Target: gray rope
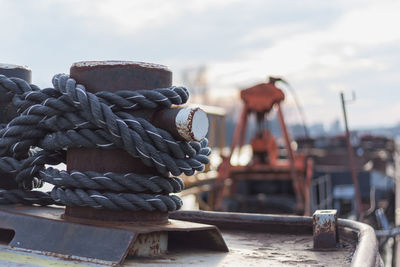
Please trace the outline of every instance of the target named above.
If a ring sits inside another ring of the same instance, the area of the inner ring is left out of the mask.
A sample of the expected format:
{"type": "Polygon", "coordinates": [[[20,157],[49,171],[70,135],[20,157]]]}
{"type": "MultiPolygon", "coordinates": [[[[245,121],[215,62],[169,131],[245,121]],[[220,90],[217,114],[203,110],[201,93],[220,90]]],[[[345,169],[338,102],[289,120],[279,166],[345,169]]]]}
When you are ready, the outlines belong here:
{"type": "Polygon", "coordinates": [[[183,182],[180,178],[174,177],[169,178],[158,176],[144,175],[140,175],[132,173],[125,174],[123,175],[111,172],[103,174],[91,171],[84,172],[72,171],[70,173],[56,169],[49,168],[45,171],[40,171],[40,178],[44,181],[58,186],[62,186],[68,188],[82,188],[98,190],[103,190],[108,189],[121,192],[127,191],[138,192],[167,193],[176,193],[181,191],[185,188],[183,182]]]}
{"type": "Polygon", "coordinates": [[[87,206],[98,209],[106,208],[112,210],[122,210],[137,211],[141,210],[150,211],[160,211],[164,212],[177,210],[182,206],[182,202],[180,198],[174,195],[169,196],[167,195],[133,194],[125,193],[115,193],[107,192],[101,193],[94,190],[87,190],[77,189],[73,190],[56,187],[51,191],[51,196],[55,201],[57,203],[61,203],[70,206],[87,206]]]}
{"type": "Polygon", "coordinates": [[[19,184],[21,188],[28,190],[41,187],[43,184],[42,180],[34,176],[36,173],[44,169],[45,164],[55,165],[60,163],[64,161],[65,157],[65,151],[40,151],[28,158],[23,160],[18,160],[14,158],[5,156],[6,157],[0,157],[0,173],[9,173],[15,175],[15,181],[19,184]]]}
{"type": "Polygon", "coordinates": [[[43,181],[56,185],[51,194],[54,204],[74,206],[89,206],[95,208],[104,208],[116,210],[124,209],[134,211],[140,210],[155,211],[172,211],[180,208],[182,204],[179,198],[167,194],[181,191],[184,186],[182,180],[176,177],[168,178],[169,174],[176,175],[183,173],[190,176],[196,171],[202,171],[210,153],[206,139],[201,142],[189,142],[177,141],[166,131],[155,127],[146,120],[132,116],[124,111],[146,108],[164,108],[185,103],[188,98],[188,91],[182,87],[163,88],[154,90],[127,91],[90,93],[82,86],[66,75],[59,74],[53,78],[53,88],[41,89],[16,78],[10,78],[0,75],[0,93],[13,94],[13,103],[20,115],[0,130],[0,172],[15,174],[15,179],[23,190],[0,190],[0,203],[16,203],[49,205],[49,194],[35,191],[25,191],[42,186],[43,181]],[[45,168],[44,164],[57,164],[65,161],[64,149],[69,147],[108,148],[122,148],[135,157],[140,158],[145,165],[155,168],[162,176],[128,174],[85,172],[73,171],[69,173],[51,168],[45,168]],[[27,158],[30,147],[38,147],[45,150],[34,153],[27,158]],[[105,192],[109,190],[121,193],[105,192]]]}
{"type": "MultiPolygon", "coordinates": [[[[154,109],[161,107],[169,107],[172,105],[180,105],[187,102],[189,95],[187,89],[183,87],[172,87],[150,90],[124,91],[119,91],[114,93],[103,91],[95,94],[99,99],[99,101],[109,106],[115,111],[124,110],[154,109]]],[[[54,99],[62,97],[59,87],[65,87],[68,79],[68,75],[60,74],[53,77],[53,84],[55,88],[49,88],[41,89],[34,85],[30,85],[23,81],[17,78],[8,78],[4,76],[0,76],[0,93],[13,93],[16,97],[12,100],[19,113],[36,104],[40,104],[47,100],[46,106],[50,107],[56,110],[62,110],[65,112],[75,111],[73,105],[65,98],[60,98],[67,101],[60,102],[54,99]]]]}
{"type": "Polygon", "coordinates": [[[16,190],[4,190],[0,189],[0,204],[17,204],[21,203],[22,204],[29,205],[36,204],[44,206],[54,204],[56,204],[51,196],[47,193],[39,191],[27,191],[15,189],[16,190]]]}
{"type": "MultiPolygon", "coordinates": [[[[31,145],[38,143],[37,139],[45,138],[49,131],[71,130],[85,128],[99,128],[104,131],[97,131],[98,138],[107,139],[108,143],[96,143],[101,147],[113,143],[124,149],[133,156],[141,158],[144,164],[155,168],[164,175],[168,175],[169,172],[176,176],[182,173],[193,175],[195,170],[202,171],[202,165],[208,163],[207,155],[196,152],[186,144],[175,141],[169,133],[152,125],[144,119],[136,118],[125,112],[114,113],[109,106],[99,101],[98,96],[86,91],[82,85],[76,84],[74,80],[65,75],[58,75],[53,81],[55,86],[62,95],[56,100],[49,97],[40,104],[35,104],[24,110],[21,115],[8,124],[6,128],[0,131],[0,149],[9,150],[14,155],[25,154],[31,145]],[[75,107],[75,112],[68,112],[68,108],[56,109],[58,102],[63,107],[67,105],[75,107]]],[[[64,143],[71,145],[70,140],[63,134],[55,135],[57,143],[64,143]]],[[[46,139],[55,138],[50,136],[46,139]]]]}

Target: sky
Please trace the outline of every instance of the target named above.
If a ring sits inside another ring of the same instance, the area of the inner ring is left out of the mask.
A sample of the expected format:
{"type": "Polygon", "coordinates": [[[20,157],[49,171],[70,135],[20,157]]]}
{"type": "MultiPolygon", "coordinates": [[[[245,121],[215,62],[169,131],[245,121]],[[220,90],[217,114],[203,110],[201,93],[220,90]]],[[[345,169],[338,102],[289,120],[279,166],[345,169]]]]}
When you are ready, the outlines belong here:
{"type": "MultiPolygon", "coordinates": [[[[67,73],[74,62],[86,60],[130,60],[157,63],[168,66],[174,72],[174,82],[179,86],[182,82],[181,74],[184,69],[207,66],[207,80],[212,99],[230,99],[238,96],[238,90],[265,81],[268,75],[278,75],[284,77],[295,90],[303,106],[308,123],[322,122],[326,125],[341,117],[339,92],[343,91],[349,100],[355,92],[356,100],[348,105],[349,124],[353,127],[390,126],[400,122],[400,30],[400,2],[387,0],[373,1],[327,1],[311,0],[307,1],[283,0],[278,1],[192,0],[149,0],[145,1],[125,0],[0,0],[2,33],[0,45],[0,62],[27,65],[33,70],[33,82],[42,87],[50,86],[52,75],[62,72],[67,73]]],[[[287,106],[293,104],[289,96],[287,106]]]]}

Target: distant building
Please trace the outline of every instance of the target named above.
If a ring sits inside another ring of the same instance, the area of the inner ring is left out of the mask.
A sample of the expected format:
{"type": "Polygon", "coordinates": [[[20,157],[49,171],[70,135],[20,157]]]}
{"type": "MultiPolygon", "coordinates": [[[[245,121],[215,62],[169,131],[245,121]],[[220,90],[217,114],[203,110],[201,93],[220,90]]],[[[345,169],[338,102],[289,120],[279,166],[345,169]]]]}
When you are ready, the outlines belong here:
{"type": "Polygon", "coordinates": [[[305,137],[305,130],[303,125],[301,124],[294,124],[290,125],[290,131],[293,139],[295,139],[301,137],[305,137]]]}
{"type": "Polygon", "coordinates": [[[328,134],[331,135],[337,135],[343,133],[343,130],[339,119],[337,119],[333,121],[329,128],[328,134]]]}
{"type": "Polygon", "coordinates": [[[322,136],[326,135],[326,132],[323,123],[315,123],[309,126],[309,132],[311,137],[315,137],[322,136]]]}

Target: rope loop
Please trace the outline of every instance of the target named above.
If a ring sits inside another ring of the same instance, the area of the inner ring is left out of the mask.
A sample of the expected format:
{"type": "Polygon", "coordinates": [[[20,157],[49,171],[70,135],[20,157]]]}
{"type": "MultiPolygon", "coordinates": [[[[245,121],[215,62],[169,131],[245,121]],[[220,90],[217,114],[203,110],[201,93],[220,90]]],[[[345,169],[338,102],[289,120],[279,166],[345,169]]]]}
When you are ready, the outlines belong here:
{"type": "Polygon", "coordinates": [[[88,206],[96,209],[162,211],[174,211],[182,206],[181,199],[170,193],[177,193],[185,188],[181,178],[174,177],[181,174],[192,175],[197,171],[202,171],[209,161],[208,156],[210,152],[206,138],[200,142],[175,140],[170,133],[153,125],[145,119],[133,116],[127,112],[143,109],[154,109],[165,108],[186,103],[190,94],[185,87],[175,87],[147,90],[107,92],[103,91],[95,93],[88,92],[85,87],[65,74],[57,74],[52,78],[53,88],[42,89],[21,79],[6,77],[0,74],[0,94],[12,95],[12,102],[19,115],[7,124],[0,127],[0,173],[9,173],[19,189],[0,189],[0,204],[13,203],[48,205],[88,206]],[[110,172],[106,173],[73,171],[68,172],[45,166],[66,163],[66,149],[71,148],[84,148],[116,149],[125,149],[132,157],[139,158],[146,166],[153,167],[160,175],[146,175],[131,173],[123,174],[110,172]],[[53,190],[47,193],[30,190],[42,187],[44,182],[54,184],[53,190]]]}

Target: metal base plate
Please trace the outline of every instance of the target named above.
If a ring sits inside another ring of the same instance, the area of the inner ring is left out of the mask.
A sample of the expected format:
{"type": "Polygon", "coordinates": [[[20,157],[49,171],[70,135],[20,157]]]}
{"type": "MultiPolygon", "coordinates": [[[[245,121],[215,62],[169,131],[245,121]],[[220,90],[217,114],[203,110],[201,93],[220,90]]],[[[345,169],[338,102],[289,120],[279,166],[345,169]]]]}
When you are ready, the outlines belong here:
{"type": "Polygon", "coordinates": [[[95,221],[68,218],[64,219],[64,209],[56,207],[37,207],[17,205],[1,205],[0,210],[0,241],[12,247],[31,250],[41,251],[49,255],[54,255],[64,258],[77,257],[110,262],[114,264],[122,264],[131,249],[135,246],[135,242],[143,242],[141,236],[152,233],[168,233],[168,241],[171,246],[176,242],[185,242],[189,246],[199,247],[217,251],[229,251],[220,232],[216,226],[176,220],[170,220],[164,224],[145,224],[125,222],[95,221]]]}

